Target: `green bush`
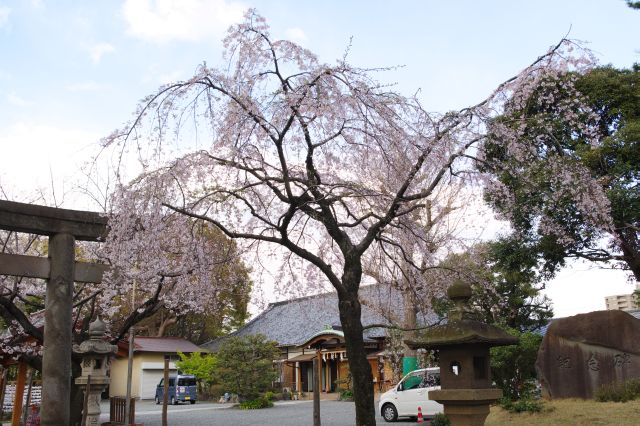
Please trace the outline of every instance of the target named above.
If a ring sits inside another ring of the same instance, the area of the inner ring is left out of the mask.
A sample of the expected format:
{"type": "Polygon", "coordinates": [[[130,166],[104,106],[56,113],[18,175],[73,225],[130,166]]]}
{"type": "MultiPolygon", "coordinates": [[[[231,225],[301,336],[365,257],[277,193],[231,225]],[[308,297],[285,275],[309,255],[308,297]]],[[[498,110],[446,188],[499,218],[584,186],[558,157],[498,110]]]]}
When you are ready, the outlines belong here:
{"type": "Polygon", "coordinates": [[[604,385],[596,392],[595,399],[600,402],[605,402],[609,401],[616,402],[625,402],[637,399],[640,399],[640,379],[634,379],[621,383],[615,382],[608,385],[604,385]]]}
{"type": "Polygon", "coordinates": [[[265,391],[264,398],[267,399],[269,401],[273,401],[277,399],[275,393],[271,391],[267,391],[266,393],[265,391]]]}
{"type": "Polygon", "coordinates": [[[273,407],[273,403],[265,397],[261,397],[256,399],[245,401],[239,404],[240,409],[248,410],[249,409],[260,409],[273,407]]]}
{"type": "Polygon", "coordinates": [[[451,424],[449,419],[442,413],[438,413],[429,422],[430,426],[450,426],[451,424]]]}
{"type": "Polygon", "coordinates": [[[219,384],[214,384],[209,387],[209,393],[211,397],[212,398],[216,400],[221,397],[225,393],[225,389],[223,385],[219,384]]]}
{"type": "Polygon", "coordinates": [[[335,380],[334,382],[336,386],[339,390],[350,390],[352,387],[352,378],[351,373],[348,373],[346,377],[344,378],[335,380]]]}
{"type": "Polygon", "coordinates": [[[352,401],[353,399],[353,394],[352,390],[348,389],[347,389],[340,391],[340,395],[339,399],[343,401],[352,401]]]}
{"type": "Polygon", "coordinates": [[[505,397],[500,400],[499,405],[504,409],[512,413],[530,412],[531,413],[537,412],[541,412],[544,407],[543,401],[538,399],[528,398],[523,398],[516,401],[512,401],[509,397],[505,397]]]}
{"type": "Polygon", "coordinates": [[[531,393],[533,384],[536,377],[535,364],[537,357],[537,353],[542,340],[542,336],[536,333],[527,332],[521,333],[516,330],[506,329],[511,334],[520,338],[519,343],[514,345],[491,348],[491,371],[492,377],[498,388],[502,389],[504,395],[514,400],[523,399],[527,399],[527,395],[531,393]]]}

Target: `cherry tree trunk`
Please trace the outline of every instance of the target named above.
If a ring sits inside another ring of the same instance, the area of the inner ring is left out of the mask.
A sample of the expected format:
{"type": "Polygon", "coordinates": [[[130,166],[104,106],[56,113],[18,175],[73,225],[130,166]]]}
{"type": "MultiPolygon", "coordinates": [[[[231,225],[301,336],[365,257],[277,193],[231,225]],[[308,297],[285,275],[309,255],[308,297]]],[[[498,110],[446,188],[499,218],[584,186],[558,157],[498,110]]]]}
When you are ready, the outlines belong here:
{"type": "Polygon", "coordinates": [[[355,403],[356,415],[356,426],[375,426],[375,413],[373,387],[373,378],[370,365],[367,359],[363,336],[363,328],[361,320],[361,306],[357,291],[339,295],[339,308],[340,318],[344,333],[350,371],[352,376],[353,395],[355,403]]]}
{"type": "Polygon", "coordinates": [[[635,280],[640,282],[640,254],[638,251],[638,244],[636,231],[629,231],[627,226],[617,226],[618,231],[615,232],[618,238],[624,261],[634,276],[635,280]]]}

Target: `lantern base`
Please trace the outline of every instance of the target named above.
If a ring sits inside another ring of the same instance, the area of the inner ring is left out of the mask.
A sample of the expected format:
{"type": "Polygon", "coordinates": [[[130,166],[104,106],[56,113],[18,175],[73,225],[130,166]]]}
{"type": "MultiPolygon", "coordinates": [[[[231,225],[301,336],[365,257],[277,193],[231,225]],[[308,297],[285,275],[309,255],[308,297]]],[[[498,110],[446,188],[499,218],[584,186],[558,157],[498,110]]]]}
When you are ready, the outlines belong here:
{"type": "Polygon", "coordinates": [[[499,399],[502,395],[502,390],[490,388],[488,389],[442,389],[429,392],[428,399],[436,401],[444,406],[444,413],[451,422],[451,426],[483,426],[488,415],[490,404],[499,399]]]}

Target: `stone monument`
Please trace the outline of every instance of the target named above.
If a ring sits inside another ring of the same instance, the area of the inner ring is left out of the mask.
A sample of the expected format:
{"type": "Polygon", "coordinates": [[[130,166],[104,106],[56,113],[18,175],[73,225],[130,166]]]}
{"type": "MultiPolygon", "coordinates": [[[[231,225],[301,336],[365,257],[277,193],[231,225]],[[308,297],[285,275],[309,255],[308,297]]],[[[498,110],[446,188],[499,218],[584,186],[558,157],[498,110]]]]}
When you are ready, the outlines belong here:
{"type": "Polygon", "coordinates": [[[458,280],[447,291],[448,297],[455,303],[455,307],[450,310],[446,324],[430,328],[415,341],[404,341],[411,348],[438,349],[439,355],[441,390],[429,391],[428,398],[444,405],[444,413],[454,426],[482,426],[489,412],[489,405],[503,395],[501,389],[491,387],[489,348],[495,346],[518,344],[518,338],[510,335],[497,327],[472,319],[467,308],[468,301],[471,296],[471,286],[458,280]]]}
{"type": "Polygon", "coordinates": [[[631,378],[640,378],[640,321],[624,311],[613,310],[609,311],[598,311],[555,320],[549,326],[537,355],[536,368],[543,390],[543,396],[550,398],[593,398],[599,387],[616,382],[623,382],[631,378]]]}
{"type": "Polygon", "coordinates": [[[84,387],[86,413],[83,412],[83,418],[84,422],[82,426],[95,426],[99,425],[100,411],[100,395],[109,383],[109,378],[107,375],[107,371],[110,355],[117,352],[117,346],[110,344],[103,340],[107,326],[98,318],[89,325],[89,332],[90,338],[79,345],[74,345],[73,352],[82,356],[82,369],[81,376],[75,379],[75,384],[84,387]]]}

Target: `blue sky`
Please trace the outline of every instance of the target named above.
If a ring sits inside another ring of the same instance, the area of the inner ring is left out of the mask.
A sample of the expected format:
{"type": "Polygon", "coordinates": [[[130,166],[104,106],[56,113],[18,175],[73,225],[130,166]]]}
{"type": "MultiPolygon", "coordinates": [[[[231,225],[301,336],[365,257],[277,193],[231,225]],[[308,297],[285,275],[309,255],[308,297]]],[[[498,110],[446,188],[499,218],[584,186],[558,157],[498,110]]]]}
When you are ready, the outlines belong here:
{"type": "MultiPolygon", "coordinates": [[[[569,37],[587,42],[601,62],[625,68],[640,60],[640,12],[628,8],[623,0],[577,1],[303,1],[161,0],[101,1],[0,1],[0,159],[0,184],[12,199],[27,200],[39,188],[68,207],[86,207],[86,203],[73,192],[81,163],[90,160],[100,138],[129,119],[139,99],[154,91],[161,83],[188,78],[199,63],[219,64],[221,60],[221,40],[228,25],[238,20],[247,7],[254,7],[267,18],[275,38],[290,38],[317,53],[322,61],[331,63],[342,56],[351,39],[349,62],[362,67],[404,66],[379,75],[380,80],[397,84],[397,90],[409,95],[419,90],[424,106],[433,111],[463,108],[484,98],[496,85],[516,73],[570,31],[569,37]]],[[[551,286],[563,289],[556,294],[550,289],[559,316],[604,307],[603,295],[632,291],[621,273],[590,270],[578,264],[564,273],[561,282],[582,283],[572,291],[569,284],[551,286]],[[576,299],[575,293],[585,293],[584,302],[576,299]]]]}

